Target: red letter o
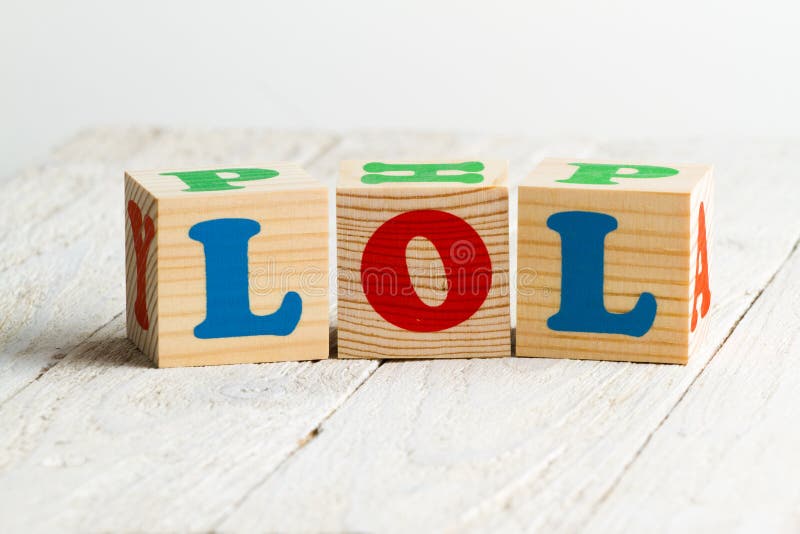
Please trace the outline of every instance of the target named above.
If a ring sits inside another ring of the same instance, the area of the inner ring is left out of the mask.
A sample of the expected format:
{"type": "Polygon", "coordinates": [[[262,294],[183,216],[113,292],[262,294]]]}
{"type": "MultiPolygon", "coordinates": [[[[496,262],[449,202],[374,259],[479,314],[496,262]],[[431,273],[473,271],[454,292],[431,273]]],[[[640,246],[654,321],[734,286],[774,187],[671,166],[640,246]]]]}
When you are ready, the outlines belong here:
{"type": "Polygon", "coordinates": [[[418,210],[404,213],[385,222],[371,236],[364,249],[361,266],[361,281],[367,300],[384,319],[398,327],[415,332],[434,332],[456,326],[473,315],[483,304],[491,286],[492,268],[488,250],[478,233],[464,220],[449,213],[433,210],[418,210]],[[432,242],[441,257],[449,287],[446,299],[439,306],[429,306],[418,297],[411,280],[406,259],[406,247],[414,237],[423,237],[432,242]],[[383,275],[389,276],[388,286],[383,275]]]}

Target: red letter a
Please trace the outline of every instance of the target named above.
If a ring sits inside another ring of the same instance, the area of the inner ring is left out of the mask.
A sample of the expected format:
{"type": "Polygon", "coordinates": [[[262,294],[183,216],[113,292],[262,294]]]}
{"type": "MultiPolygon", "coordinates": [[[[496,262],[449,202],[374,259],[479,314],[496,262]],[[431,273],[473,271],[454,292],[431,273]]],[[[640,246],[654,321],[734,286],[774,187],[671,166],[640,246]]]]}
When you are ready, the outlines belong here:
{"type": "Polygon", "coordinates": [[[700,317],[705,317],[709,309],[711,300],[711,294],[709,284],[708,261],[706,227],[704,206],[701,201],[699,215],[696,266],[695,279],[694,298],[692,307],[691,330],[693,332],[697,326],[698,318],[697,302],[698,297],[702,295],[702,302],[700,312],[700,317]]]}

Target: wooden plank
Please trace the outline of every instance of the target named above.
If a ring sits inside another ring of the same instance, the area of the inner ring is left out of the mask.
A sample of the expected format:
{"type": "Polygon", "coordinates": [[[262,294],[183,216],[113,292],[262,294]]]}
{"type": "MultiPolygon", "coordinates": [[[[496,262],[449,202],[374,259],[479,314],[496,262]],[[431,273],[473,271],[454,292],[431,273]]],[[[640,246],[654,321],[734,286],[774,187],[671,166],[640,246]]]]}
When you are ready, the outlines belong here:
{"type": "Polygon", "coordinates": [[[4,249],[0,262],[0,295],[10,296],[0,301],[0,404],[58,362],[69,351],[124,309],[124,286],[123,205],[123,172],[126,167],[146,168],[162,165],[204,165],[257,160],[269,151],[277,159],[309,160],[328,149],[335,140],[331,135],[234,130],[203,131],[111,128],[87,131],[55,151],[52,163],[33,168],[0,185],[0,198],[13,199],[0,213],[0,236],[4,249]]]}
{"type": "MultiPolygon", "coordinates": [[[[581,156],[716,162],[717,190],[715,219],[717,262],[712,277],[712,292],[718,295],[710,311],[708,338],[686,367],[643,364],[537,359],[401,362],[384,364],[362,388],[322,426],[320,436],[280,466],[220,525],[224,529],[411,531],[416,530],[574,530],[590,518],[595,506],[698,375],[759,292],[765,286],[798,239],[800,216],[795,204],[796,181],[793,174],[792,143],[721,140],[710,141],[609,143],[581,156]]],[[[570,155],[552,146],[552,155],[570,155]]]]}
{"type": "Polygon", "coordinates": [[[796,251],[759,298],[699,378],[603,502],[589,524],[589,531],[608,532],[654,532],[747,531],[794,532],[798,530],[797,511],[800,507],[800,493],[795,482],[800,476],[800,432],[796,424],[800,417],[800,314],[796,305],[800,300],[800,249],[796,251]]]}
{"type": "Polygon", "coordinates": [[[0,302],[2,321],[0,338],[0,404],[59,361],[66,353],[121,311],[125,305],[118,277],[122,275],[120,249],[115,248],[122,230],[120,212],[121,164],[143,155],[145,148],[160,137],[151,130],[121,130],[117,136],[106,130],[82,133],[80,143],[69,143],[55,152],[53,164],[32,168],[5,182],[0,187],[1,198],[12,199],[0,213],[0,231],[5,253],[0,258],[0,294],[6,296],[0,302]],[[118,159],[120,167],[113,168],[105,158],[118,159]]]}
{"type": "Polygon", "coordinates": [[[208,531],[218,517],[232,509],[243,495],[314,433],[316,427],[368,377],[377,363],[364,361],[289,362],[194,368],[156,369],[125,337],[125,320],[122,314],[73,351],[44,376],[7,401],[0,412],[0,526],[4,532],[93,531],[208,531]]]}

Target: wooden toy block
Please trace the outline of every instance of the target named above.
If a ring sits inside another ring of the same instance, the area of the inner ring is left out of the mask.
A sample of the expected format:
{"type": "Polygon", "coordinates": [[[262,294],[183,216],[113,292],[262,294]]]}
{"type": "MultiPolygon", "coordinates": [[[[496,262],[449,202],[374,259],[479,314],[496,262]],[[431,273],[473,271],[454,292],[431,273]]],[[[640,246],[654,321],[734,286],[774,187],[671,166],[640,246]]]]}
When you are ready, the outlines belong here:
{"type": "Polygon", "coordinates": [[[595,161],[547,158],[520,184],[517,288],[517,356],[592,359],[685,364],[706,330],[708,309],[712,298],[708,283],[712,221],[712,168],[708,165],[645,165],[627,161],[595,161]]]}
{"type": "Polygon", "coordinates": [[[342,161],[337,189],[338,286],[338,357],[343,358],[447,358],[508,356],[510,352],[509,269],[507,163],[502,161],[387,162],[379,160],[342,161]]]}
{"type": "Polygon", "coordinates": [[[255,166],[204,170],[170,169],[125,173],[125,192],[127,311],[127,336],[160,367],[168,367],[320,359],[327,358],[329,349],[328,242],[328,189],[292,163],[269,163],[255,166]]]}

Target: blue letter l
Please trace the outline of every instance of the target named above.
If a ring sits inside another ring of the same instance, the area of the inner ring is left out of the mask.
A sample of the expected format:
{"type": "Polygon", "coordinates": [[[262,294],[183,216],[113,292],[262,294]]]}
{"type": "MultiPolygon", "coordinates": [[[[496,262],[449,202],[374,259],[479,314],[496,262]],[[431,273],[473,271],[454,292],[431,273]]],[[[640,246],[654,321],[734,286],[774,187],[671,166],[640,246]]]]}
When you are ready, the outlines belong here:
{"type": "Polygon", "coordinates": [[[547,221],[547,226],[560,234],[562,249],[562,270],[560,310],[548,319],[547,324],[551,330],[565,331],[622,334],[639,337],[647,333],[654,322],[657,306],[655,297],[650,293],[642,293],[633,309],[626,313],[611,313],[606,310],[604,302],[604,241],[606,235],[617,228],[617,220],[610,215],[591,212],[574,211],[552,214],[547,221]]]}
{"type": "Polygon", "coordinates": [[[299,322],[302,311],[302,300],[298,293],[291,291],[285,295],[279,309],[271,314],[257,316],[251,312],[249,301],[248,266],[248,240],[260,231],[259,223],[250,219],[227,218],[210,220],[198,223],[190,228],[188,236],[204,245],[206,274],[206,319],[195,327],[194,336],[203,339],[265,335],[285,336],[292,333],[299,322]]]}

